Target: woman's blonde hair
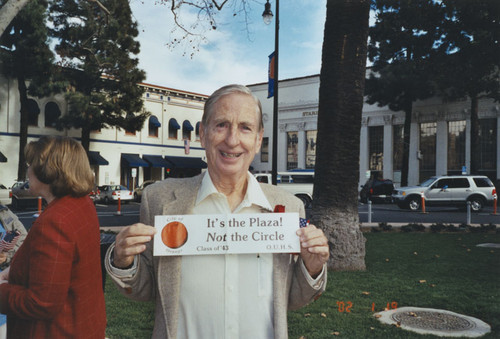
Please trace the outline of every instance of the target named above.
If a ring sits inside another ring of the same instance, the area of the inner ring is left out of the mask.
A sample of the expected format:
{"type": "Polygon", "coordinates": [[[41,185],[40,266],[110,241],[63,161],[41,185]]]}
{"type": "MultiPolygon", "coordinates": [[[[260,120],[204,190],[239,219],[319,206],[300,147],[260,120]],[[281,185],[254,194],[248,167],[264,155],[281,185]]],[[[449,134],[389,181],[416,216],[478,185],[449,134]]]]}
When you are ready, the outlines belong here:
{"type": "Polygon", "coordinates": [[[49,185],[51,192],[55,197],[62,197],[68,195],[75,197],[81,197],[86,195],[92,190],[94,183],[93,173],[90,167],[87,155],[82,145],[72,138],[59,136],[43,136],[37,141],[33,141],[28,144],[25,149],[25,157],[27,162],[38,179],[43,183],[49,185]]]}

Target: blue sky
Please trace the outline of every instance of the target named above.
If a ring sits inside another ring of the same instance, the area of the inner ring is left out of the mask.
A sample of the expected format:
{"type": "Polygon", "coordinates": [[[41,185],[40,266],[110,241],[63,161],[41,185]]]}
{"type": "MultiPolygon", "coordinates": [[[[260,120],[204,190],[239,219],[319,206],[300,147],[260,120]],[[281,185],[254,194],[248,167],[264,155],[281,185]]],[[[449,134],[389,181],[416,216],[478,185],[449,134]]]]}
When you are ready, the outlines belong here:
{"type": "MultiPolygon", "coordinates": [[[[248,32],[242,15],[233,16],[232,7],[225,7],[216,17],[218,28],[205,33],[207,41],[194,46],[200,49],[190,56],[194,45],[184,44],[172,48],[167,45],[174,39],[181,37],[179,29],[175,29],[173,17],[168,6],[154,4],[159,1],[145,0],[131,0],[130,4],[135,18],[138,23],[140,33],[138,38],[141,43],[140,68],[146,71],[146,83],[208,95],[218,88],[229,83],[252,84],[267,81],[268,56],[274,49],[274,21],[268,26],[263,23],[262,16],[265,0],[248,0],[251,10],[248,17],[248,32]]],[[[280,20],[279,79],[286,79],[320,73],[321,61],[321,51],[326,10],[326,0],[288,0],[280,2],[280,20]]],[[[181,19],[189,21],[195,14],[191,11],[182,13],[181,19]]],[[[275,0],[270,0],[274,12],[275,0]]]]}

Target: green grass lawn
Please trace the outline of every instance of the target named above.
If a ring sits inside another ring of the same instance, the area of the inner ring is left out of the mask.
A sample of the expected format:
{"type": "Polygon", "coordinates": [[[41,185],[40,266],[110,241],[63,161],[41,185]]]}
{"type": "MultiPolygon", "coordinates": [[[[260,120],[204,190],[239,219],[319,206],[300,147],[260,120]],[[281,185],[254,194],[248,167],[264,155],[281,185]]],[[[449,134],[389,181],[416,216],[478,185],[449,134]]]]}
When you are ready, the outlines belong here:
{"type": "MultiPolygon", "coordinates": [[[[485,338],[500,338],[500,249],[475,247],[480,243],[500,243],[500,234],[472,233],[410,233],[390,232],[386,233],[366,233],[366,272],[329,272],[327,290],[320,299],[305,308],[289,313],[289,334],[291,339],[304,337],[308,339],[336,337],[351,338],[438,338],[434,336],[423,336],[388,325],[383,325],[372,315],[387,308],[410,306],[442,309],[478,318],[490,325],[492,330],[485,338]]],[[[153,307],[151,303],[132,302],[119,295],[108,279],[105,293],[108,318],[107,336],[111,338],[150,338],[153,324],[153,307]]]]}

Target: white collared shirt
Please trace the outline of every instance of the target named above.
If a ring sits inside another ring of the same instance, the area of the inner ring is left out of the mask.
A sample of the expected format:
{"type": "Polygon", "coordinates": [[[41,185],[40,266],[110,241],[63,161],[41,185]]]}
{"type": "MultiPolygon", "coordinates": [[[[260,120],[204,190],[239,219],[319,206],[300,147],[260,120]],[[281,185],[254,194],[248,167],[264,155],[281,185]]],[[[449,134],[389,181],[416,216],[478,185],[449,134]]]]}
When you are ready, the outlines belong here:
{"type": "MultiPolygon", "coordinates": [[[[273,321],[273,257],[271,253],[261,254],[196,255],[183,257],[182,261],[178,332],[177,338],[274,338],[273,321]]],[[[260,213],[262,209],[273,210],[255,178],[249,172],[247,190],[242,202],[235,210],[231,212],[226,196],[218,192],[211,180],[208,171],[203,178],[192,214],[221,214],[260,213]]]]}
{"type": "MultiPolygon", "coordinates": [[[[178,327],[178,338],[224,338],[228,339],[237,338],[274,338],[273,321],[274,317],[273,302],[273,254],[260,254],[196,255],[183,257],[181,267],[181,284],[178,327]]],[[[202,181],[192,214],[216,214],[261,213],[263,209],[269,211],[273,210],[256,179],[249,172],[247,190],[242,202],[235,210],[231,211],[225,195],[217,191],[207,171],[202,181]]],[[[316,279],[311,278],[302,262],[300,267],[310,286],[318,290],[322,287],[326,266],[316,279]]],[[[130,278],[137,272],[137,256],[132,267],[124,270],[109,266],[115,276],[130,278]]]]}

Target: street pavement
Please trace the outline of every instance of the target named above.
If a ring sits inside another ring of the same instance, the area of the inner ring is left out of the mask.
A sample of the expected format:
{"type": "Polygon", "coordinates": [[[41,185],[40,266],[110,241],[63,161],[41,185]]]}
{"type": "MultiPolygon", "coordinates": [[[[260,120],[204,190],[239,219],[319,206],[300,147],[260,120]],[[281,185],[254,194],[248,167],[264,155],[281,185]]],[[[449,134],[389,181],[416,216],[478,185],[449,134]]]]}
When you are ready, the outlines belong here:
{"type": "MultiPolygon", "coordinates": [[[[371,204],[371,223],[378,223],[382,222],[393,223],[431,223],[458,224],[467,223],[468,219],[466,211],[462,211],[457,208],[445,207],[429,207],[425,209],[427,213],[415,212],[399,209],[395,204],[371,204]]],[[[96,207],[101,227],[111,228],[111,229],[133,224],[139,222],[139,214],[140,204],[136,202],[130,202],[126,204],[122,204],[119,213],[117,204],[106,205],[97,203],[96,207]]],[[[479,213],[470,213],[470,220],[471,224],[500,224],[500,214],[493,215],[493,207],[487,206],[479,213]]],[[[20,211],[14,211],[28,230],[36,218],[34,215],[38,212],[32,208],[20,211]]],[[[370,207],[366,204],[359,204],[358,208],[359,214],[360,222],[365,223],[369,223],[369,216],[368,211],[370,207]]],[[[310,215],[310,209],[305,212],[310,215]]]]}

